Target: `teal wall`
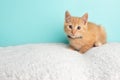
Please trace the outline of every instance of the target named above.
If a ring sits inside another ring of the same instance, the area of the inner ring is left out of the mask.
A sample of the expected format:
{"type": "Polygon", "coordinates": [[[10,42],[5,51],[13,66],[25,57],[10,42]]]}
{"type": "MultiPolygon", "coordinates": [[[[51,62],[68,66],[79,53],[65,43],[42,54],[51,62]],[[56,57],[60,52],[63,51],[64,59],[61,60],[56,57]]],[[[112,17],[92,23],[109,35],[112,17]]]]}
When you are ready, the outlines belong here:
{"type": "Polygon", "coordinates": [[[64,13],[67,9],[68,10],[70,11],[72,15],[80,16],[87,12],[89,13],[89,21],[95,22],[99,24],[102,24],[106,28],[108,36],[108,41],[111,42],[119,42],[120,40],[120,1],[118,0],[0,0],[0,46],[7,46],[23,44],[34,43],[54,43],[59,42],[66,43],[67,41],[66,37],[65,37],[63,29],[64,17],[64,13]]]}

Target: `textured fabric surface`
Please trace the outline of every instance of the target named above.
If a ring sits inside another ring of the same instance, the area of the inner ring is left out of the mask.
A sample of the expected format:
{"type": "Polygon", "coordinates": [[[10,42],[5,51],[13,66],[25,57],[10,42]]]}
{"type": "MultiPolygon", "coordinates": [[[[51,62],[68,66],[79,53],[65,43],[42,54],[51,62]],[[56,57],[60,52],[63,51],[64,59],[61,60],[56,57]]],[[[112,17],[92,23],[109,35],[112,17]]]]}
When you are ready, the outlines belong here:
{"type": "Polygon", "coordinates": [[[17,46],[5,47],[0,47],[0,80],[120,80],[120,43],[109,43],[100,47],[96,47],[91,49],[85,54],[79,54],[78,52],[68,49],[66,44],[33,44],[17,46]]]}

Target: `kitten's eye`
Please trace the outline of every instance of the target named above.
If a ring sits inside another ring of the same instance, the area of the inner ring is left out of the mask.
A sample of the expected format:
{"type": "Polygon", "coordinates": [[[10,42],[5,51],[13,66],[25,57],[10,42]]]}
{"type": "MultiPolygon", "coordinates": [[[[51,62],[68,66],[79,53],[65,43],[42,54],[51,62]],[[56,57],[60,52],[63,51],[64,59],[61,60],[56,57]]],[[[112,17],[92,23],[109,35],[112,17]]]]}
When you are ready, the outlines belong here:
{"type": "Polygon", "coordinates": [[[69,25],[69,28],[72,29],[72,25],[69,25]]]}
{"type": "Polygon", "coordinates": [[[82,27],[78,26],[77,29],[80,30],[81,28],[82,27]]]}

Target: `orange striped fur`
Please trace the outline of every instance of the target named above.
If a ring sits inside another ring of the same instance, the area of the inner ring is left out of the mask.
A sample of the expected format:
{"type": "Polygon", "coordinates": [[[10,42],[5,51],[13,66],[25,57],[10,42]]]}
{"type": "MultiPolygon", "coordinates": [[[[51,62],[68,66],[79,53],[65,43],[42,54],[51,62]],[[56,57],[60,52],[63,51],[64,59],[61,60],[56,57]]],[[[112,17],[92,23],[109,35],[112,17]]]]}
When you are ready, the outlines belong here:
{"type": "Polygon", "coordinates": [[[98,25],[94,23],[90,22],[88,22],[88,15],[87,13],[85,14],[81,17],[75,17],[71,16],[69,12],[67,11],[66,10],[65,17],[64,30],[66,34],[69,38],[70,49],[71,48],[75,50],[77,50],[81,53],[84,53],[94,46],[98,46],[102,45],[106,43],[106,33],[104,29],[101,25],[98,25]]]}

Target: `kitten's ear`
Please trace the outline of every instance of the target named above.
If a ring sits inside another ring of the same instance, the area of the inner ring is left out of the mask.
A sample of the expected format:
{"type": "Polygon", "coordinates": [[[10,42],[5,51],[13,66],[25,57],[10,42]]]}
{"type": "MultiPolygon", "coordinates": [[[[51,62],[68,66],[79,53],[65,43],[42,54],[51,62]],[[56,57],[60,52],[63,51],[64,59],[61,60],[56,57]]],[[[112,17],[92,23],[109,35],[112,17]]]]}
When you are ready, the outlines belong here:
{"type": "Polygon", "coordinates": [[[65,13],[65,21],[66,23],[70,22],[71,15],[70,14],[67,10],[65,13]]]}
{"type": "Polygon", "coordinates": [[[84,25],[87,23],[88,19],[88,13],[85,13],[82,17],[82,18],[84,22],[83,21],[84,25]]]}

